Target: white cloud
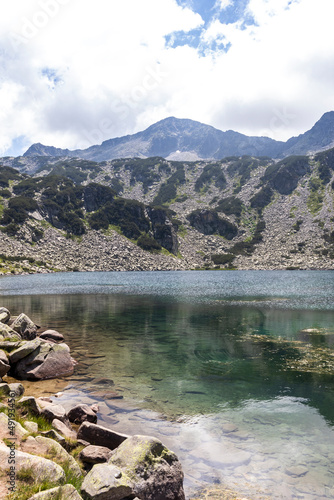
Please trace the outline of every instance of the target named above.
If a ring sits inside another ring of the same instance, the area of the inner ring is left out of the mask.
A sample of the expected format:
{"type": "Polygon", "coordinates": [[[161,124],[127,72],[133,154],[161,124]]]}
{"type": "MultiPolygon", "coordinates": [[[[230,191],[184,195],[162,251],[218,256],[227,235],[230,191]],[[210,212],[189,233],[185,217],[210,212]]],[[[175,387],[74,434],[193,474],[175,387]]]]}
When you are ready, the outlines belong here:
{"type": "MultiPolygon", "coordinates": [[[[326,111],[334,108],[333,74],[334,49],[332,25],[334,6],[332,0],[249,0],[246,16],[257,23],[244,26],[243,19],[226,25],[215,18],[205,29],[201,17],[190,9],[177,5],[176,0],[98,0],[94,3],[89,0],[17,0],[0,4],[0,120],[2,133],[0,139],[0,156],[17,136],[25,136],[28,141],[72,148],[85,147],[113,137],[135,132],[169,115],[199,120],[225,130],[232,129],[253,135],[264,134],[283,139],[306,130],[326,111]],[[178,31],[187,31],[202,28],[201,45],[211,47],[204,55],[193,47],[186,45],[173,48],[165,44],[165,36],[178,31]],[[222,51],[219,42],[230,45],[228,52],[222,51]]],[[[228,6],[229,0],[219,0],[222,9],[228,6]]]]}
{"type": "Polygon", "coordinates": [[[233,4],[233,0],[217,0],[216,5],[220,10],[225,10],[225,9],[233,4]]]}

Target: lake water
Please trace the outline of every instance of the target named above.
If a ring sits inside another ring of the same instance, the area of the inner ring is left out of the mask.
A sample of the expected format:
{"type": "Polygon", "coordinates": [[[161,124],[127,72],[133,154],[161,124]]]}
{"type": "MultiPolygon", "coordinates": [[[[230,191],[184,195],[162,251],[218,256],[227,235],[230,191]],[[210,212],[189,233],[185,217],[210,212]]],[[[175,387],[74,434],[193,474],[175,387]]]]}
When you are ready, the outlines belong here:
{"type": "Polygon", "coordinates": [[[330,271],[255,271],[195,272],[144,272],[68,273],[7,277],[0,279],[1,305],[9,308],[13,314],[24,312],[40,325],[62,331],[77,363],[74,375],[61,382],[55,380],[54,387],[61,387],[63,395],[57,400],[68,407],[78,401],[99,402],[99,423],[127,433],[155,435],[178,455],[183,465],[187,498],[191,497],[195,490],[206,485],[223,484],[250,498],[317,499],[334,497],[334,273],[330,271]]]}

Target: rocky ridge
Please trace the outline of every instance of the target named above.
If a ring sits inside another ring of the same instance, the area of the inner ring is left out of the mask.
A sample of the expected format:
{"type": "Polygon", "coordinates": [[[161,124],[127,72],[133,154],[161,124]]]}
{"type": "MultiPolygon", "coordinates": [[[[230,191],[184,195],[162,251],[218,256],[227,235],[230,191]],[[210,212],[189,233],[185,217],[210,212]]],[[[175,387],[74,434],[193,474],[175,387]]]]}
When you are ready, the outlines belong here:
{"type": "Polygon", "coordinates": [[[217,162],[170,162],[162,158],[114,160],[97,164],[80,160],[69,159],[48,163],[33,177],[0,166],[2,216],[0,238],[0,274],[63,271],[186,270],[191,269],[333,269],[334,257],[334,217],[333,194],[334,172],[333,149],[308,157],[290,157],[277,163],[267,158],[243,157],[230,157],[217,162]]]}

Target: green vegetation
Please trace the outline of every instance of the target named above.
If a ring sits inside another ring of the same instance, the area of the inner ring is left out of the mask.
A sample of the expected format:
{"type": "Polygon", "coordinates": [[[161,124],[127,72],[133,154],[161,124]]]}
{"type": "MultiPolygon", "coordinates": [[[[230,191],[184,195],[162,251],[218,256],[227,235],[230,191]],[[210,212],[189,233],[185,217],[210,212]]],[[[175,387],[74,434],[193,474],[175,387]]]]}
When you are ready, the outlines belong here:
{"type": "Polygon", "coordinates": [[[1,166],[0,169],[0,187],[4,188],[8,188],[9,186],[9,181],[22,179],[23,175],[21,174],[16,170],[10,167],[5,166],[1,166]]]}
{"type": "Polygon", "coordinates": [[[155,171],[156,167],[160,168],[163,165],[167,163],[166,160],[160,157],[152,157],[148,158],[142,159],[139,158],[129,159],[124,162],[125,169],[130,171],[131,175],[130,184],[133,185],[137,182],[141,182],[143,186],[144,193],[147,193],[149,186],[156,182],[160,179],[160,175],[155,171]]]}
{"type": "Polygon", "coordinates": [[[236,215],[237,219],[240,219],[244,206],[242,202],[239,198],[231,196],[230,197],[224,198],[220,200],[216,208],[217,211],[225,213],[227,215],[236,215]]]}
{"type": "Polygon", "coordinates": [[[220,189],[224,189],[227,183],[226,179],[221,167],[221,163],[210,164],[205,166],[201,174],[196,181],[195,186],[195,191],[200,192],[203,188],[207,190],[210,184],[214,181],[215,186],[220,189]]]}
{"type": "Polygon", "coordinates": [[[234,255],[230,253],[227,253],[223,254],[213,254],[211,255],[211,259],[215,265],[224,265],[228,264],[230,265],[235,258],[235,255],[234,255]]]}
{"type": "Polygon", "coordinates": [[[301,226],[303,222],[303,220],[302,219],[298,219],[294,225],[291,227],[297,232],[299,231],[301,226]]]}
{"type": "Polygon", "coordinates": [[[316,177],[312,177],[309,181],[308,185],[310,189],[310,193],[307,200],[307,206],[309,210],[313,215],[317,213],[321,210],[324,196],[324,187],[321,179],[316,177]]]}
{"type": "Polygon", "coordinates": [[[281,194],[291,194],[298,184],[298,182],[304,175],[310,171],[309,157],[305,156],[290,156],[277,163],[274,163],[267,168],[263,177],[263,180],[268,182],[270,186],[281,194]]]}
{"type": "Polygon", "coordinates": [[[272,189],[267,185],[264,185],[250,200],[250,204],[252,208],[256,208],[261,209],[265,208],[271,201],[273,197],[274,193],[272,189]]]}
{"type": "Polygon", "coordinates": [[[138,238],[137,245],[143,249],[149,251],[157,251],[161,250],[161,245],[153,238],[146,234],[142,235],[138,238]]]}
{"type": "Polygon", "coordinates": [[[158,193],[156,197],[154,198],[153,203],[155,205],[162,205],[167,204],[173,200],[177,195],[177,187],[180,185],[185,183],[185,171],[183,165],[178,165],[176,170],[166,182],[161,185],[158,193]]]}
{"type": "Polygon", "coordinates": [[[255,246],[263,240],[262,232],[263,232],[265,228],[265,224],[264,220],[260,219],[257,224],[253,235],[251,238],[241,242],[236,243],[230,250],[231,253],[237,255],[251,255],[255,249],[255,246]]]}

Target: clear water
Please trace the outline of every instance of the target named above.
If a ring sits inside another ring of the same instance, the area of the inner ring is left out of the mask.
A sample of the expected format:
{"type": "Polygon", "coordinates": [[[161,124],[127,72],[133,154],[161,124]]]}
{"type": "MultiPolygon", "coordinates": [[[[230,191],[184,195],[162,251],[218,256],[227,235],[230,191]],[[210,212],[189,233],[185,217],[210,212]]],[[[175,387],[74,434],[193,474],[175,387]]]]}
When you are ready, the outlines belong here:
{"type": "Polygon", "coordinates": [[[221,483],[234,488],[250,498],[334,498],[334,294],[334,273],[329,271],[236,272],[179,272],[71,273],[9,277],[0,279],[1,303],[15,314],[24,311],[39,324],[61,331],[79,363],[60,400],[66,407],[77,401],[100,402],[99,422],[123,432],[153,434],[176,452],[184,465],[186,493],[206,484],[221,483]]]}

